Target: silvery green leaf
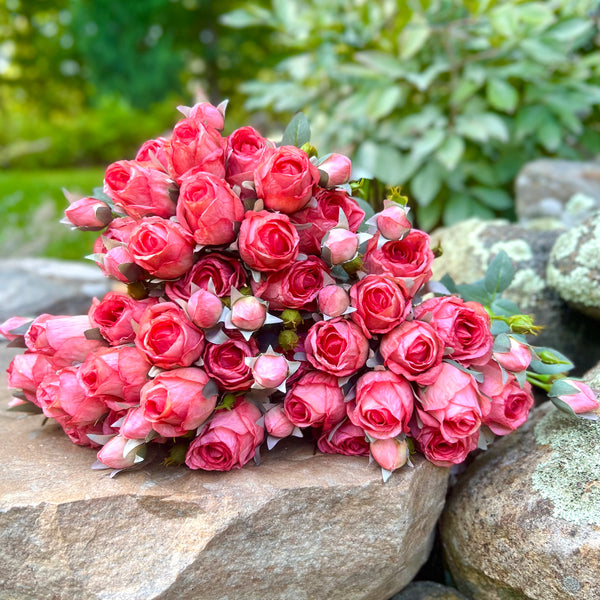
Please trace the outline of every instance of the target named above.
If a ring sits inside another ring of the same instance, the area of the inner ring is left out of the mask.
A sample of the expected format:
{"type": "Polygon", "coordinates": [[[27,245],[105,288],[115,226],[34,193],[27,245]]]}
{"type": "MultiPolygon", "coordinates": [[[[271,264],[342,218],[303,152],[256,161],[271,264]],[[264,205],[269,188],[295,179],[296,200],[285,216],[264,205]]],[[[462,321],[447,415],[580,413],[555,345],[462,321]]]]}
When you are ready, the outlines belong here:
{"type": "Polygon", "coordinates": [[[389,480],[393,473],[392,471],[387,470],[383,468],[381,468],[383,482],[385,483],[389,480]]]}
{"type": "Polygon", "coordinates": [[[207,383],[204,385],[202,393],[204,398],[208,400],[219,393],[218,385],[213,379],[209,379],[207,383]]]}
{"type": "Polygon", "coordinates": [[[575,386],[568,382],[563,379],[559,379],[553,383],[548,395],[550,397],[566,396],[580,393],[580,390],[575,386]]]}
{"type": "Polygon", "coordinates": [[[101,334],[99,328],[95,327],[97,328],[92,328],[84,331],[84,337],[88,340],[93,340],[105,342],[105,340],[101,334]]]}
{"type": "MultiPolygon", "coordinates": [[[[89,439],[93,442],[94,442],[103,446],[104,445],[111,439],[116,436],[115,435],[115,434],[104,435],[100,434],[86,434],[89,439]]],[[[102,468],[106,468],[108,467],[104,467],[102,468]]]]}
{"type": "Polygon", "coordinates": [[[123,450],[122,456],[124,458],[129,454],[134,451],[137,447],[145,443],[144,440],[129,439],[125,444],[123,450]]]}
{"type": "Polygon", "coordinates": [[[106,470],[110,468],[98,460],[97,460],[91,465],[91,469],[94,470],[106,470]]]}
{"type": "Polygon", "coordinates": [[[282,438],[277,438],[270,435],[268,435],[267,438],[267,448],[268,450],[272,450],[275,446],[282,438]]]}
{"type": "Polygon", "coordinates": [[[310,141],[310,126],[306,117],[302,112],[298,112],[292,119],[284,131],[281,143],[282,146],[289,145],[295,146],[299,148],[310,141]]]}

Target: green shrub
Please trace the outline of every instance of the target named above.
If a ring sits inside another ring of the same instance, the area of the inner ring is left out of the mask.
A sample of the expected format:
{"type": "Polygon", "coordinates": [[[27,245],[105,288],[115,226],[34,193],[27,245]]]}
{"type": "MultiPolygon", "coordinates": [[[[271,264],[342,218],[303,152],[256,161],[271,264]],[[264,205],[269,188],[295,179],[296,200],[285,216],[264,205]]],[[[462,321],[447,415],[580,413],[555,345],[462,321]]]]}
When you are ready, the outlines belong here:
{"type": "Polygon", "coordinates": [[[223,21],[233,27],[263,26],[274,30],[279,50],[288,55],[273,69],[259,70],[257,78],[244,84],[248,110],[260,109],[286,115],[302,109],[312,122],[313,138],[321,152],[336,150],[352,154],[358,176],[375,177],[390,186],[407,185],[416,205],[419,225],[429,229],[441,220],[447,224],[475,215],[485,217],[512,215],[511,182],[522,163],[540,156],[581,157],[600,151],[600,131],[597,121],[600,98],[600,55],[594,43],[598,0],[486,0],[354,1],[272,0],[270,11],[255,5],[226,14],[223,21]]]}

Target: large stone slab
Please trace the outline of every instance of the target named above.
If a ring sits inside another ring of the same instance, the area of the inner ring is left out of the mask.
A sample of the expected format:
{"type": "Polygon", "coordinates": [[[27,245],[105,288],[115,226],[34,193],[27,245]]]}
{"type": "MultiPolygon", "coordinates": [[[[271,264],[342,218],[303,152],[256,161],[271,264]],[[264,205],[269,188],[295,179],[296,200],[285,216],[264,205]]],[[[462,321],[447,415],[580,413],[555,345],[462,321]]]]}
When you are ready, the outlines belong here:
{"type": "MultiPolygon", "coordinates": [[[[535,411],[535,416],[524,428],[497,442],[486,452],[478,457],[462,476],[452,492],[442,519],[441,535],[448,566],[459,589],[474,600],[597,600],[600,596],[600,461],[599,453],[600,423],[569,418],[547,403],[535,411]]],[[[591,386],[600,383],[600,368],[587,375],[591,386]]]]}
{"type": "Polygon", "coordinates": [[[414,469],[405,468],[383,484],[380,470],[363,458],[314,454],[310,443],[290,443],[266,455],[261,465],[223,474],[195,472],[182,468],[155,466],[110,478],[106,472],[90,470],[95,451],[73,446],[53,422],[41,427],[41,418],[5,412],[7,393],[3,391],[0,406],[0,462],[4,471],[0,484],[0,593],[3,600],[51,600],[79,598],[87,600],[279,600],[387,600],[410,581],[428,557],[435,524],[444,504],[448,473],[417,456],[414,469]]]}

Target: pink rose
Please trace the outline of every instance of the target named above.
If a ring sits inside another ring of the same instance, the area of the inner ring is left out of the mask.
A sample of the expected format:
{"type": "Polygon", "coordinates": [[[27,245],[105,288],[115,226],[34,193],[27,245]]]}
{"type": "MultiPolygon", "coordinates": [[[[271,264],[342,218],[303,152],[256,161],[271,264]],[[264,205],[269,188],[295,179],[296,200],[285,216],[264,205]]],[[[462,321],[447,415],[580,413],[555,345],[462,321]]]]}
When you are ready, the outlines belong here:
{"type": "Polygon", "coordinates": [[[176,212],[179,223],[191,232],[196,243],[203,246],[228,244],[236,239],[236,223],[241,222],[244,216],[244,207],[239,197],[234,193],[226,182],[210,173],[198,172],[194,169],[185,174],[181,180],[181,187],[176,212]]]}
{"type": "Polygon", "coordinates": [[[297,258],[299,240],[297,230],[290,222],[289,218],[283,214],[268,212],[263,210],[259,212],[250,211],[246,212],[240,228],[238,243],[240,256],[247,266],[258,271],[277,271],[290,265],[297,258]]]}
{"type": "Polygon", "coordinates": [[[403,466],[408,461],[409,455],[408,446],[406,441],[399,441],[393,438],[376,440],[370,444],[370,451],[375,461],[384,469],[391,472],[403,466]]]}
{"type": "Polygon", "coordinates": [[[175,203],[172,199],[170,190],[172,183],[167,174],[146,164],[135,161],[128,161],[122,160],[109,165],[105,174],[103,191],[108,196],[129,216],[137,219],[147,216],[154,216],[169,218],[175,214],[175,203]]]}
{"type": "Polygon", "coordinates": [[[199,259],[181,279],[166,284],[166,293],[169,298],[175,301],[179,299],[188,300],[192,294],[191,284],[208,291],[210,280],[214,286],[216,295],[220,297],[229,296],[232,287],[239,289],[245,285],[247,276],[239,258],[218,252],[212,252],[202,255],[199,259]]]}
{"type": "Polygon", "coordinates": [[[85,197],[71,203],[69,207],[65,210],[65,218],[74,226],[85,231],[97,231],[105,228],[111,222],[113,218],[111,209],[103,202],[91,197],[85,197]]]}
{"type": "Polygon", "coordinates": [[[460,464],[466,459],[469,453],[477,448],[478,444],[479,433],[477,432],[469,436],[449,441],[443,434],[439,428],[425,426],[419,432],[415,440],[419,449],[425,456],[428,460],[437,466],[444,467],[450,467],[455,464],[460,464]]]}
{"type": "Polygon", "coordinates": [[[267,307],[266,303],[253,296],[244,296],[233,303],[231,307],[231,323],[236,328],[248,331],[255,331],[261,328],[265,322],[267,315],[267,307]]]}
{"type": "Polygon", "coordinates": [[[342,228],[334,228],[327,233],[322,242],[323,248],[322,254],[333,265],[341,264],[352,260],[356,255],[358,250],[359,242],[357,234],[342,228]]]}
{"type": "Polygon", "coordinates": [[[525,370],[528,368],[532,358],[530,347],[526,344],[520,342],[511,337],[510,338],[510,348],[508,352],[493,352],[493,358],[505,369],[515,372],[520,372],[525,370]]]}
{"type": "Polygon", "coordinates": [[[131,233],[137,224],[137,221],[129,217],[114,219],[110,224],[104,233],[94,242],[94,254],[99,255],[103,255],[102,259],[97,263],[104,273],[106,275],[114,278],[125,283],[141,278],[143,272],[139,267],[135,266],[138,271],[138,277],[133,277],[133,272],[130,268],[134,263],[130,252],[126,245],[129,240],[131,233]],[[127,271],[127,276],[118,268],[123,265],[122,269],[127,271]]]}
{"type": "Polygon", "coordinates": [[[144,413],[144,408],[141,406],[137,406],[129,409],[120,427],[119,432],[122,437],[129,439],[145,439],[151,432],[153,427],[153,423],[147,420],[144,413]]]}
{"type": "Polygon", "coordinates": [[[133,405],[138,403],[140,391],[148,378],[148,373],[151,367],[141,352],[135,346],[122,346],[117,348],[101,348],[89,354],[78,371],[78,379],[87,395],[93,396],[100,395],[109,395],[122,399],[125,403],[133,405]]]}
{"type": "Polygon", "coordinates": [[[373,334],[382,334],[388,332],[405,319],[411,308],[410,300],[406,298],[402,290],[391,278],[380,275],[368,275],[353,285],[350,290],[351,304],[357,310],[351,314],[352,320],[358,324],[367,338],[371,338],[373,334]]]}
{"type": "Polygon", "coordinates": [[[356,201],[343,190],[337,190],[317,189],[315,196],[317,207],[307,207],[289,216],[294,224],[309,226],[299,231],[300,245],[300,251],[307,254],[321,255],[321,240],[326,233],[339,223],[339,209],[343,212],[349,224],[349,230],[356,233],[366,215],[356,201]]]}
{"type": "Polygon", "coordinates": [[[101,334],[111,345],[116,346],[133,342],[135,338],[135,334],[132,323],[139,323],[141,317],[146,308],[157,303],[157,298],[148,298],[141,300],[136,300],[127,294],[120,292],[108,292],[101,301],[94,297],[88,314],[91,326],[98,328],[101,334]]]}
{"type": "Polygon", "coordinates": [[[265,413],[264,418],[264,423],[267,434],[275,438],[284,438],[289,436],[293,433],[295,426],[288,418],[285,413],[283,404],[276,404],[265,413]]]}
{"type": "Polygon", "coordinates": [[[160,167],[165,172],[167,172],[168,163],[166,151],[167,151],[169,144],[168,139],[161,137],[149,140],[148,140],[142,144],[137,153],[135,159],[139,163],[149,163],[156,168],[160,167]]]}
{"type": "Polygon", "coordinates": [[[24,354],[18,354],[12,360],[7,370],[8,376],[8,387],[22,390],[28,400],[36,405],[36,389],[47,375],[54,374],[56,370],[52,363],[51,358],[43,354],[32,352],[28,352],[24,354]]]}
{"type": "Polygon", "coordinates": [[[442,363],[442,370],[437,380],[427,387],[419,390],[418,397],[422,408],[417,407],[419,417],[424,426],[439,429],[442,436],[452,443],[461,438],[465,438],[474,435],[478,430],[482,421],[489,413],[491,408],[490,401],[481,394],[476,382],[472,376],[447,363],[442,363]]]}
{"type": "Polygon", "coordinates": [[[192,294],[188,301],[186,310],[191,320],[197,327],[204,328],[212,328],[218,323],[223,311],[223,305],[221,299],[213,293],[201,288],[192,294]]]}
{"type": "Polygon", "coordinates": [[[352,167],[350,159],[346,156],[341,154],[332,153],[328,158],[319,165],[318,170],[325,174],[327,179],[326,186],[330,188],[342,185],[349,181],[351,174],[352,167]]]}
{"type": "Polygon", "coordinates": [[[255,341],[252,337],[247,341],[237,332],[228,332],[230,339],[220,344],[207,343],[204,353],[204,367],[211,378],[215,380],[221,388],[230,391],[238,391],[250,389],[253,381],[251,368],[246,363],[246,359],[256,356],[259,352],[255,341]]]}
{"type": "Polygon", "coordinates": [[[395,373],[401,375],[421,385],[429,385],[435,382],[440,375],[444,349],[443,343],[435,331],[429,324],[418,321],[405,321],[385,335],[381,340],[380,351],[384,359],[385,366],[395,373]]]}
{"type": "Polygon", "coordinates": [[[583,414],[595,410],[599,407],[599,403],[596,394],[588,385],[581,381],[569,378],[565,378],[560,382],[575,388],[574,393],[568,394],[561,394],[557,396],[559,400],[565,403],[577,414],[583,414]]]}
{"type": "Polygon", "coordinates": [[[147,383],[142,389],[140,397],[140,406],[143,410],[144,418],[151,423],[153,430],[165,437],[178,437],[198,428],[206,421],[215,409],[217,398],[216,393],[208,397],[204,396],[204,388],[209,380],[208,375],[200,368],[189,367],[163,372],[147,383]]]}
{"type": "Polygon", "coordinates": [[[368,456],[369,452],[369,444],[366,439],[364,431],[347,420],[337,427],[332,430],[323,431],[317,442],[317,446],[321,452],[331,454],[339,454],[351,456],[368,456]]]}
{"type": "Polygon", "coordinates": [[[187,113],[187,117],[196,122],[215,129],[219,131],[222,131],[224,127],[224,110],[214,106],[208,102],[199,102],[189,109],[187,113]]]}
{"type": "Polygon", "coordinates": [[[147,357],[152,364],[165,369],[171,369],[179,367],[188,367],[200,357],[204,348],[204,334],[189,321],[183,311],[175,304],[171,302],[165,302],[148,307],[141,318],[138,332],[135,339],[135,344],[147,357]]]}
{"type": "Polygon", "coordinates": [[[15,316],[8,319],[1,324],[0,325],[0,334],[10,342],[18,338],[23,338],[25,333],[13,333],[17,330],[32,322],[33,318],[15,316]]]}
{"type": "Polygon", "coordinates": [[[217,411],[214,417],[189,446],[185,462],[192,469],[223,471],[240,468],[252,459],[256,450],[264,440],[264,428],[256,423],[261,419],[261,411],[251,403],[245,401],[240,403],[231,410],[217,411]]]}
{"type": "Polygon", "coordinates": [[[334,425],[342,420],[345,415],[346,410],[343,393],[335,376],[320,372],[311,371],[301,376],[294,384],[285,397],[284,402],[284,407],[287,417],[295,426],[302,427],[312,426],[317,427],[322,426],[326,429],[330,429],[334,425]]]}
{"type": "Polygon", "coordinates": [[[465,302],[461,299],[453,296],[431,298],[415,308],[415,318],[420,320],[429,322],[443,340],[445,347],[452,349],[449,357],[466,366],[473,364],[480,365],[487,363],[491,359],[494,340],[490,330],[490,318],[483,306],[476,302],[465,302]]]}
{"type": "Polygon", "coordinates": [[[303,151],[293,146],[281,146],[268,155],[267,159],[256,168],[254,175],[257,197],[263,199],[266,208],[288,214],[293,213],[301,209],[309,202],[312,197],[320,178],[318,170],[310,161],[308,155],[303,151]]]}
{"type": "Polygon", "coordinates": [[[227,139],[227,145],[226,156],[227,160],[226,179],[230,185],[240,185],[245,181],[254,181],[254,171],[262,161],[264,161],[274,150],[274,144],[267,139],[262,137],[254,128],[248,126],[239,128],[230,134],[227,139]]]}
{"type": "Polygon", "coordinates": [[[371,371],[359,378],[356,387],[356,399],[347,403],[347,413],[353,424],[361,428],[371,437],[377,439],[387,439],[410,431],[408,425],[413,412],[414,399],[412,389],[408,381],[390,371],[371,371]]]}
{"type": "Polygon", "coordinates": [[[287,361],[284,356],[275,354],[261,354],[256,360],[252,368],[253,377],[255,382],[263,388],[268,389],[274,389],[279,387],[287,379],[289,372],[289,366],[287,361]]]}
{"type": "Polygon", "coordinates": [[[319,258],[310,255],[306,260],[293,262],[290,266],[277,272],[268,274],[266,278],[258,283],[251,281],[252,289],[256,296],[268,301],[271,310],[283,310],[287,308],[311,311],[315,310],[317,306],[316,299],[326,280],[330,280],[329,269],[325,263],[319,258]]]}
{"type": "Polygon", "coordinates": [[[109,468],[116,469],[125,469],[133,466],[136,462],[136,458],[141,450],[140,446],[133,448],[128,452],[124,454],[126,444],[128,439],[118,435],[109,440],[99,451],[97,455],[97,460],[109,468]]]}
{"type": "Polygon", "coordinates": [[[325,316],[332,318],[340,316],[347,310],[350,304],[350,298],[347,293],[342,287],[335,285],[328,285],[322,288],[321,288],[318,294],[318,310],[325,316]]]}
{"type": "Polygon", "coordinates": [[[401,240],[411,229],[411,224],[407,217],[407,209],[394,203],[388,206],[382,211],[376,215],[376,220],[377,228],[383,237],[389,240],[401,240]]]}
{"type": "Polygon", "coordinates": [[[153,276],[160,279],[175,279],[186,273],[193,264],[194,241],[189,232],[176,222],[156,217],[149,217],[141,220],[133,231],[129,241],[129,248],[134,262],[153,276]]]}
{"type": "Polygon", "coordinates": [[[433,262],[434,256],[429,247],[430,239],[426,233],[419,230],[411,230],[405,238],[398,240],[385,242],[381,248],[377,248],[378,235],[373,236],[368,244],[364,259],[364,266],[368,273],[386,275],[402,279],[410,296],[414,296],[420,287],[430,279],[432,275],[431,267],[433,262]]]}
{"type": "Polygon", "coordinates": [[[176,180],[192,168],[197,167],[218,177],[225,178],[225,142],[218,130],[193,118],[187,118],[178,122],[174,129],[169,145],[166,150],[169,172],[172,178],[176,180]]]}
{"type": "Polygon", "coordinates": [[[305,341],[305,348],[308,361],[316,368],[339,377],[343,377],[354,373],[364,366],[368,357],[369,348],[368,341],[357,324],[339,317],[328,321],[321,321],[314,324],[310,329],[305,341]]]}

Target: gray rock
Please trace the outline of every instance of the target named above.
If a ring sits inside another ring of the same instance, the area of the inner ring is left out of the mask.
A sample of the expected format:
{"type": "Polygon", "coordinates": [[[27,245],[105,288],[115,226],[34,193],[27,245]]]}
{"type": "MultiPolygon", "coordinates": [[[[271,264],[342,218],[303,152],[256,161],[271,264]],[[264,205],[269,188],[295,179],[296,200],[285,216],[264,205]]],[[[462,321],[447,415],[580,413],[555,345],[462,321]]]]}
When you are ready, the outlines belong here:
{"type": "MultiPolygon", "coordinates": [[[[312,445],[298,441],[266,454],[261,465],[223,474],[156,465],[110,479],[105,472],[90,470],[96,452],[72,445],[52,421],[41,428],[41,416],[27,417],[5,412],[7,393],[3,391],[0,406],[0,459],[3,469],[0,493],[0,596],[5,600],[153,600],[286,600],[386,600],[409,583],[429,555],[434,527],[444,504],[448,473],[417,456],[414,468],[405,467],[383,484],[380,470],[363,458],[313,454],[312,445]]],[[[0,386],[7,386],[4,374],[0,386]]]]}
{"type": "Polygon", "coordinates": [[[101,297],[110,289],[110,280],[105,277],[97,266],[74,261],[67,261],[55,259],[27,258],[0,260],[0,322],[12,316],[36,316],[43,313],[60,314],[85,314],[88,310],[93,296],[101,297]]]}
{"type": "Polygon", "coordinates": [[[418,581],[420,582],[413,582],[398,594],[389,600],[467,600],[461,593],[454,589],[434,582],[418,581]]]}
{"type": "Polygon", "coordinates": [[[589,316],[596,319],[600,319],[600,210],[581,224],[563,233],[556,241],[551,252],[547,267],[547,281],[569,305],[589,316]]]}
{"type": "Polygon", "coordinates": [[[519,173],[515,181],[516,209],[519,222],[527,222],[533,219],[552,219],[569,227],[578,223],[587,217],[592,210],[600,208],[600,162],[580,162],[556,159],[540,159],[526,164],[519,173]]]}
{"type": "Polygon", "coordinates": [[[447,563],[457,587],[473,600],[562,600],[573,597],[582,600],[597,600],[600,596],[600,485],[600,456],[598,452],[600,421],[593,422],[564,415],[547,403],[536,410],[526,426],[496,443],[471,464],[452,491],[442,519],[441,536],[447,563]]]}
{"type": "Polygon", "coordinates": [[[513,282],[503,296],[515,302],[525,314],[532,314],[537,324],[544,327],[541,333],[530,341],[536,345],[553,347],[565,354],[575,362],[578,374],[584,372],[600,361],[600,323],[581,314],[567,305],[555,290],[549,286],[546,280],[546,270],[549,254],[561,230],[550,231],[532,230],[502,220],[490,221],[470,219],[451,227],[438,229],[432,233],[432,246],[442,243],[443,255],[433,262],[433,279],[439,279],[448,272],[457,283],[469,283],[483,277],[491,259],[502,250],[506,251],[515,266],[516,274],[513,282]]]}

